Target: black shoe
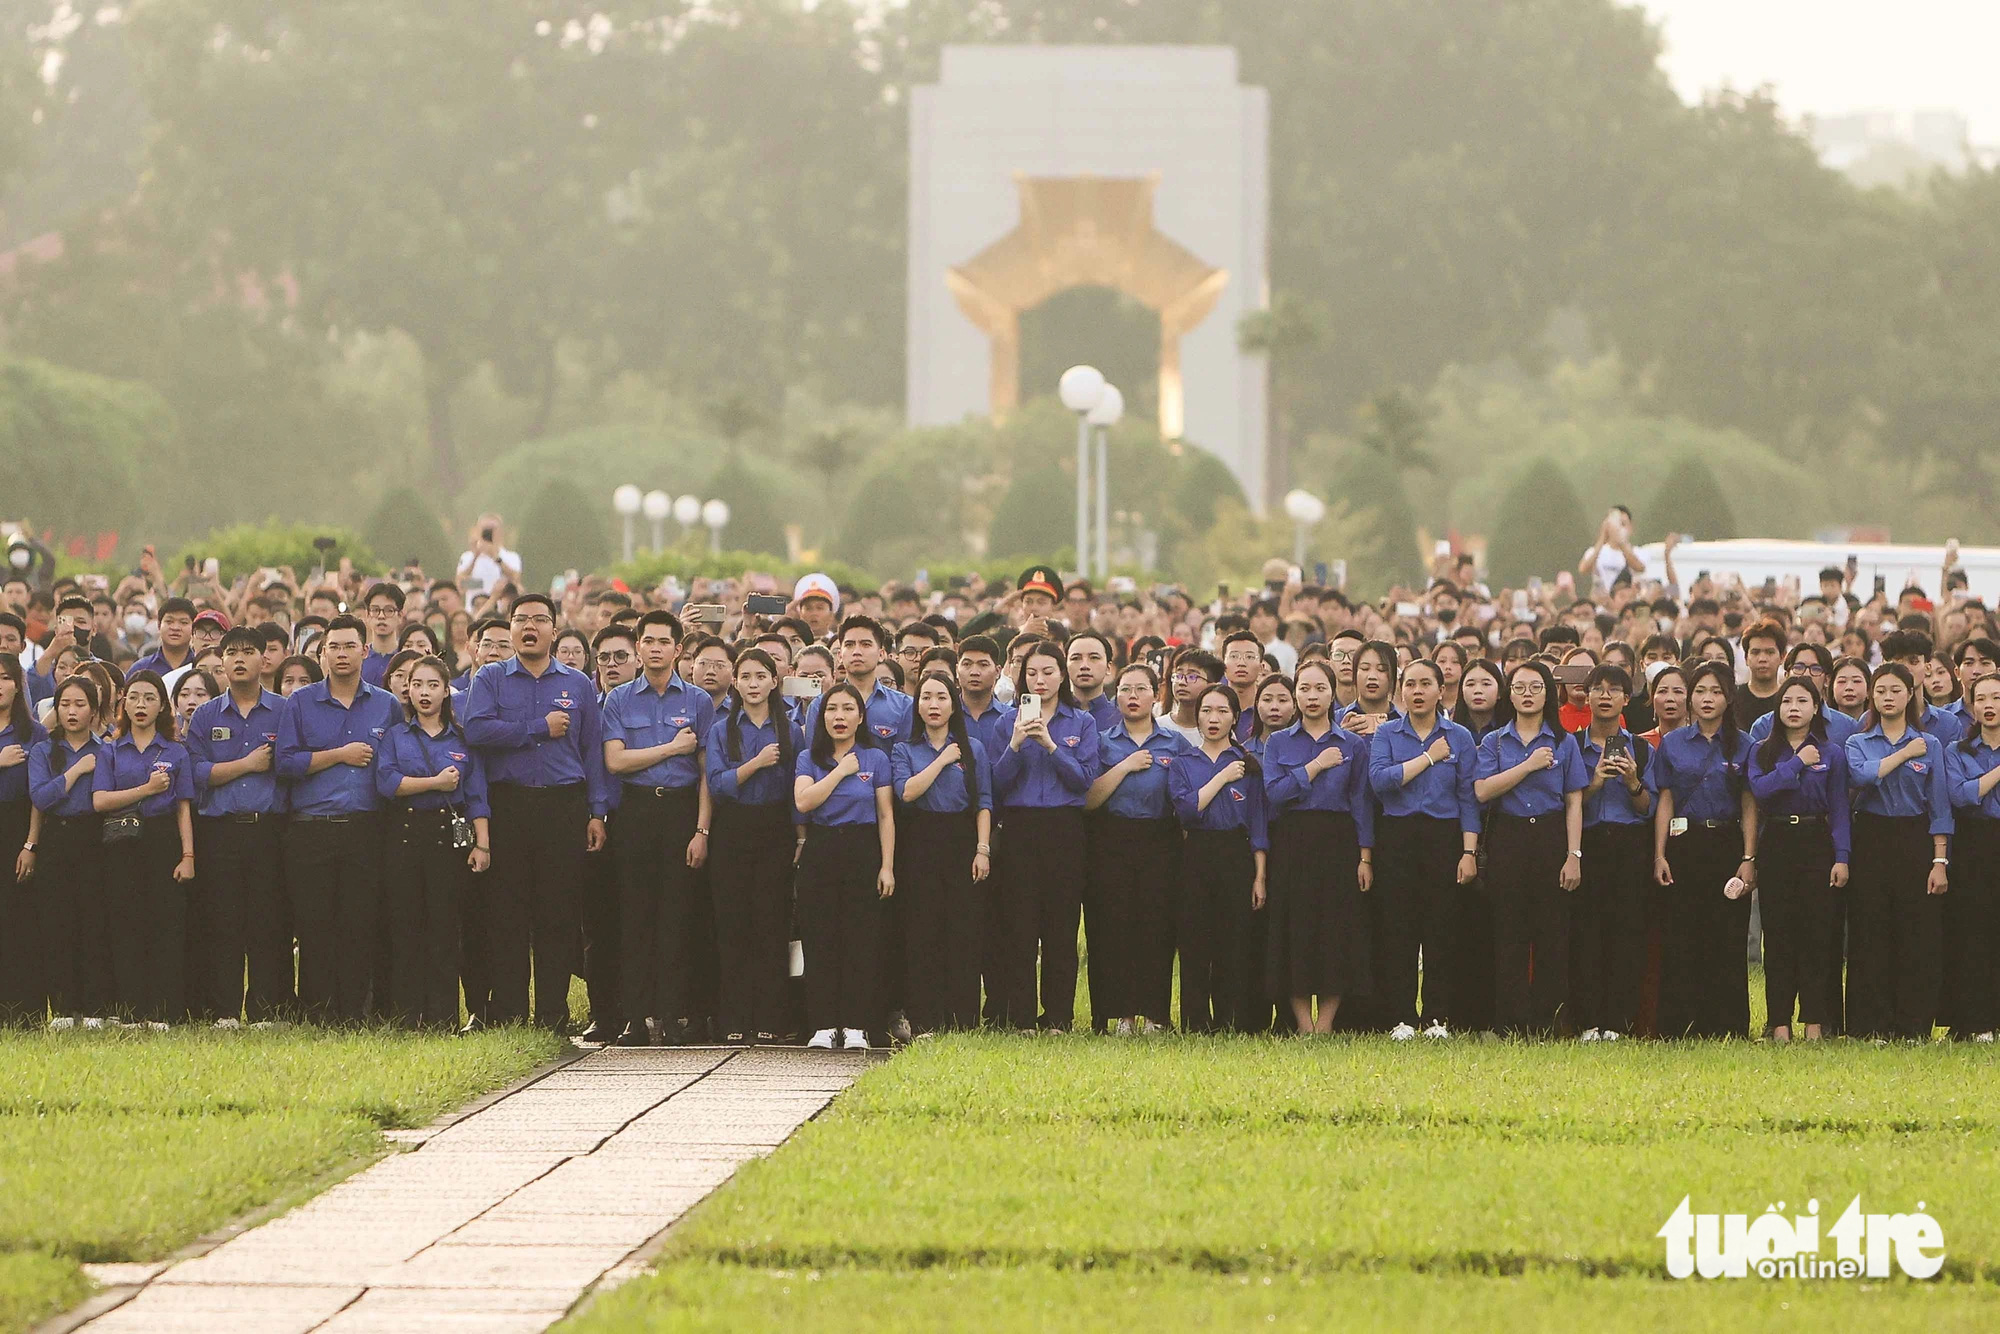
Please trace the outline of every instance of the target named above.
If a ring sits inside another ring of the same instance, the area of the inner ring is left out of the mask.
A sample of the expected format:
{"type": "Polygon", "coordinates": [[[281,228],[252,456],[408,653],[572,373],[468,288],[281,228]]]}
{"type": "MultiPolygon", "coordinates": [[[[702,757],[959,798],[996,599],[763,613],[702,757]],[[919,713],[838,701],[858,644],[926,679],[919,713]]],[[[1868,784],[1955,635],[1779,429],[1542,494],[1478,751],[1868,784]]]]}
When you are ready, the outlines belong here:
{"type": "Polygon", "coordinates": [[[723,1037],[721,1045],[740,1048],[751,1046],[750,1040],[745,1033],[736,1032],[727,1034],[723,1037]]]}
{"type": "Polygon", "coordinates": [[[577,1041],[589,1044],[609,1044],[615,1040],[620,1026],[599,1021],[593,1020],[582,1032],[576,1035],[577,1041]]]}
{"type": "Polygon", "coordinates": [[[614,1045],[621,1047],[644,1047],[649,1045],[649,1038],[646,1030],[642,1024],[627,1024],[614,1040],[614,1045]]]}
{"type": "Polygon", "coordinates": [[[782,1041],[778,1034],[760,1031],[754,1035],[754,1046],[768,1046],[779,1045],[782,1041]]]}

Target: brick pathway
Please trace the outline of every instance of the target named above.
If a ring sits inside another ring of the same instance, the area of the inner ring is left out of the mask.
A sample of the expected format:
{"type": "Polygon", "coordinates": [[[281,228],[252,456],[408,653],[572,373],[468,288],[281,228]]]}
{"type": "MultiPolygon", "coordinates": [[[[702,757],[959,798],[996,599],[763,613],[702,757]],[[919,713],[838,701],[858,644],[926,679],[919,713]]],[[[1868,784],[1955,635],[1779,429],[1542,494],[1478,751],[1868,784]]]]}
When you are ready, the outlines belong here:
{"type": "MultiPolygon", "coordinates": [[[[610,1049],[588,1055],[438,1131],[399,1137],[419,1147],[393,1155],[297,1208],[152,1277],[128,1300],[80,1327],[91,1334],[308,1334],[512,1333],[545,1330],[587,1291],[641,1271],[660,1233],[747,1161],[770,1152],[868,1067],[866,1055],[788,1050],[610,1049]]],[[[141,1279],[144,1267],[123,1267],[105,1279],[141,1279]]]]}

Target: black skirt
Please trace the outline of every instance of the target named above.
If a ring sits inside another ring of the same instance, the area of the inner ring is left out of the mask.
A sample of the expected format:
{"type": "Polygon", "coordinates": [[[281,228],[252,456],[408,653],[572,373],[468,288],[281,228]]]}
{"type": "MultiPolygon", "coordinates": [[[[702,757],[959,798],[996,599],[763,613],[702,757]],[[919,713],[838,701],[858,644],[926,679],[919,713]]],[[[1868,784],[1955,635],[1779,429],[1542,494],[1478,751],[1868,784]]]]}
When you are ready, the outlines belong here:
{"type": "Polygon", "coordinates": [[[1346,997],[1367,994],[1372,988],[1371,950],[1365,905],[1358,883],[1359,847],[1355,824],[1347,812],[1290,811],[1271,824],[1267,885],[1270,915],[1268,930],[1269,954],[1267,973],[1275,1000],[1309,995],[1346,997]]]}

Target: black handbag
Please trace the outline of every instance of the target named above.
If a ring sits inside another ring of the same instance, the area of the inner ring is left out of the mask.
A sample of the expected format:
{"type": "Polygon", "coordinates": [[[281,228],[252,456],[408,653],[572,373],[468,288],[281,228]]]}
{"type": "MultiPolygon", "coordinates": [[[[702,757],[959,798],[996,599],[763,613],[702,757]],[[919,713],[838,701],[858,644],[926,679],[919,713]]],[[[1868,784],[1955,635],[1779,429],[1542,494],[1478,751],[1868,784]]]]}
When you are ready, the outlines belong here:
{"type": "Polygon", "coordinates": [[[136,813],[128,812],[107,817],[102,823],[101,841],[107,845],[123,842],[139,837],[143,829],[143,819],[136,813]]]}

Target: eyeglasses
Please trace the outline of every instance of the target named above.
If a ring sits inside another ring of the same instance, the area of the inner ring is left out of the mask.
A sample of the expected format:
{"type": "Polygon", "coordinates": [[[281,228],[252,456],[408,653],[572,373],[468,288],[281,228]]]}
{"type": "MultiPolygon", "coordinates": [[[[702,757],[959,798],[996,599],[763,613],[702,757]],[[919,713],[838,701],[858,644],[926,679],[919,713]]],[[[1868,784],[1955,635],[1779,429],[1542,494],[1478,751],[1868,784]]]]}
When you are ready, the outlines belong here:
{"type": "Polygon", "coordinates": [[[388,604],[366,607],[367,615],[381,617],[396,615],[399,609],[388,604]]]}
{"type": "Polygon", "coordinates": [[[1612,683],[1606,682],[1601,682],[1588,688],[1588,695],[1610,695],[1618,693],[1625,693],[1621,688],[1612,683]]]}
{"type": "Polygon", "coordinates": [[[511,618],[510,625],[517,627],[540,626],[551,626],[555,623],[553,617],[545,614],[538,615],[518,616],[511,618]]]}
{"type": "Polygon", "coordinates": [[[1811,665],[1795,664],[1792,669],[1792,673],[1813,676],[1822,676],[1826,674],[1824,669],[1816,664],[1811,665]]]}
{"type": "Polygon", "coordinates": [[[601,652],[597,655],[597,659],[600,663],[611,664],[620,664],[632,661],[635,655],[629,651],[618,651],[614,652],[601,652]]]}

